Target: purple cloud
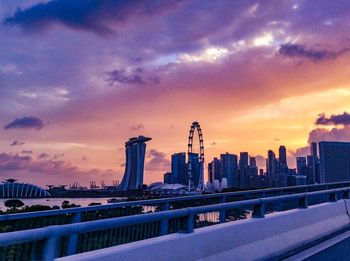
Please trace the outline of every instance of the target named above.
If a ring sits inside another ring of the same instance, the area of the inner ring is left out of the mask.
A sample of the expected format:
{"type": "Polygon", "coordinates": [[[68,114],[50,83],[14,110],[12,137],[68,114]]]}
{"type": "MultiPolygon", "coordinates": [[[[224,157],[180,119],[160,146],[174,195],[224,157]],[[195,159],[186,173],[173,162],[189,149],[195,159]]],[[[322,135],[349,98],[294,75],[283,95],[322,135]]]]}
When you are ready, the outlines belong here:
{"type": "MultiPolygon", "coordinates": [[[[27,171],[35,173],[40,173],[50,175],[58,175],[79,176],[83,177],[89,174],[96,174],[100,175],[106,173],[103,171],[94,169],[85,171],[80,170],[69,161],[60,160],[56,160],[46,159],[48,157],[42,157],[38,160],[32,156],[25,156],[18,154],[13,155],[6,153],[0,153],[0,171],[6,172],[7,171],[27,171]]],[[[112,171],[108,170],[108,174],[113,174],[112,171]]]]}
{"type": "Polygon", "coordinates": [[[40,159],[48,158],[50,155],[46,153],[42,153],[37,157],[40,159]]]}
{"type": "Polygon", "coordinates": [[[148,0],[144,1],[132,0],[53,0],[46,3],[39,3],[28,8],[24,9],[18,9],[14,15],[5,19],[4,24],[10,24],[19,25],[28,30],[33,31],[40,31],[47,28],[51,25],[56,24],[60,24],[75,29],[90,31],[100,35],[108,35],[114,33],[114,24],[122,24],[127,22],[133,18],[152,16],[156,15],[164,11],[173,9],[183,1],[167,0],[158,1],[148,0]]]}
{"type": "Polygon", "coordinates": [[[134,131],[138,131],[145,128],[144,127],[144,126],[141,122],[140,124],[134,125],[131,127],[131,130],[134,131]]]}
{"type": "Polygon", "coordinates": [[[108,84],[108,85],[123,84],[143,85],[146,84],[158,84],[160,81],[158,77],[147,77],[142,75],[143,71],[137,70],[140,68],[136,69],[134,73],[128,74],[123,70],[114,70],[106,73],[107,76],[105,80],[108,84]]]}
{"type": "Polygon", "coordinates": [[[327,50],[321,50],[311,49],[304,46],[305,45],[290,43],[285,43],[287,44],[282,44],[279,49],[279,54],[280,54],[287,57],[296,58],[304,58],[317,62],[332,59],[334,59],[347,52],[350,50],[349,48],[345,48],[340,51],[336,52],[327,50]]]}
{"type": "Polygon", "coordinates": [[[44,126],[44,124],[41,119],[40,119],[36,117],[28,116],[30,117],[26,117],[18,118],[4,126],[5,131],[6,130],[15,129],[30,129],[41,130],[44,126]]]}
{"type": "Polygon", "coordinates": [[[347,112],[342,113],[344,114],[336,114],[338,115],[333,114],[329,117],[326,117],[326,115],[324,113],[319,115],[319,116],[316,120],[316,124],[319,125],[350,125],[350,114],[347,112]]]}
{"type": "Polygon", "coordinates": [[[148,153],[147,157],[151,159],[146,163],[145,168],[146,170],[153,171],[163,171],[169,168],[170,164],[170,162],[167,158],[166,160],[166,154],[158,151],[154,149],[151,149],[148,153]]]}
{"type": "Polygon", "coordinates": [[[333,128],[330,130],[323,128],[319,128],[312,130],[309,134],[308,143],[312,142],[329,141],[335,141],[348,142],[350,139],[350,126],[346,126],[342,128],[333,128]]]}

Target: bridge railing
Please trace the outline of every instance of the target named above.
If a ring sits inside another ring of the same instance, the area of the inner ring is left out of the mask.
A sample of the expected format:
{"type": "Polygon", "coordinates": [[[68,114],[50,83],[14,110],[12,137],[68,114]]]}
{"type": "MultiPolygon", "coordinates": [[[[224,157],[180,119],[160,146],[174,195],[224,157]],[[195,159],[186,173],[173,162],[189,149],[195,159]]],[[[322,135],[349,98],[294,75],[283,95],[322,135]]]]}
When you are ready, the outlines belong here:
{"type": "Polygon", "coordinates": [[[335,189],[303,193],[262,198],[194,207],[137,215],[105,219],[57,226],[57,225],[28,230],[5,233],[0,234],[0,260],[15,259],[19,259],[25,254],[21,253],[16,255],[23,244],[31,244],[34,242],[39,242],[38,246],[31,249],[36,253],[30,253],[33,259],[53,260],[55,257],[64,256],[125,243],[177,232],[192,233],[201,221],[198,217],[209,213],[217,213],[217,223],[221,223],[231,221],[228,215],[232,210],[241,209],[251,209],[251,218],[264,218],[268,205],[290,202],[296,203],[296,208],[307,208],[309,205],[309,200],[315,198],[322,198],[324,202],[336,202],[339,198],[349,199],[350,186],[345,188],[335,189]],[[76,240],[66,249],[63,248],[67,238],[71,238],[76,235],[76,240]],[[93,242],[89,241],[92,237],[93,233],[97,233],[100,237],[93,242]],[[175,229],[170,221],[177,220],[179,224],[175,229]],[[87,237],[82,237],[82,235],[87,235],[87,237]]]}
{"type": "MultiPolygon", "coordinates": [[[[91,215],[83,218],[83,214],[91,213],[91,214],[106,210],[121,210],[118,216],[124,216],[173,209],[177,209],[183,207],[187,207],[220,203],[230,201],[234,201],[253,198],[260,198],[275,195],[281,195],[299,193],[328,189],[332,189],[346,187],[350,186],[350,182],[337,182],[335,183],[320,184],[297,186],[272,188],[221,193],[207,194],[187,196],[145,200],[131,201],[119,203],[113,203],[102,205],[64,209],[42,211],[14,214],[0,215],[0,226],[2,221],[3,222],[13,221],[27,219],[63,216],[69,217],[71,219],[60,223],[80,222],[83,221],[89,221],[92,219],[99,219],[103,218],[102,215],[91,215]],[[131,207],[141,207],[143,211],[132,211],[131,207]]],[[[49,221],[47,225],[51,225],[49,221]]],[[[28,229],[24,227],[23,229],[28,229]]]]}

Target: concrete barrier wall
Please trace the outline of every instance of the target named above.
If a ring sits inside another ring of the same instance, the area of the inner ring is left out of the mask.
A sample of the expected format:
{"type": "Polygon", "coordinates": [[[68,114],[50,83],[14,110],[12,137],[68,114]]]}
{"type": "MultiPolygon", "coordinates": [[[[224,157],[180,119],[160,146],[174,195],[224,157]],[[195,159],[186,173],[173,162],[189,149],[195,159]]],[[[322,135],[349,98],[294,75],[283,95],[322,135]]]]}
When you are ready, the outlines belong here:
{"type": "Polygon", "coordinates": [[[140,260],[144,261],[165,260],[169,261],[188,260],[257,260],[272,259],[317,240],[321,239],[350,225],[350,217],[347,212],[350,207],[350,200],[343,200],[333,203],[326,203],[310,207],[306,209],[297,209],[268,215],[264,218],[249,219],[196,229],[194,233],[186,234],[174,234],[94,251],[58,259],[62,261],[75,260],[140,260]]]}

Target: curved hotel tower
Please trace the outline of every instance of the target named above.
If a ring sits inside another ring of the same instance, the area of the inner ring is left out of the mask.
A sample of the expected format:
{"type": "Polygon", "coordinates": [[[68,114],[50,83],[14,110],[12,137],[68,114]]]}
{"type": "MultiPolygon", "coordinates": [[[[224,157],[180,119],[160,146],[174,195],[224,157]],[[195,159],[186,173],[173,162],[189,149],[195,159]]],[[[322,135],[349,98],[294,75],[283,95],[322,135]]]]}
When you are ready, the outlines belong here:
{"type": "Polygon", "coordinates": [[[125,144],[126,152],[126,160],[125,171],[124,176],[121,183],[119,187],[121,191],[122,190],[139,189],[143,184],[144,164],[146,148],[146,142],[152,139],[151,138],[142,136],[137,136],[139,137],[134,137],[129,139],[125,144]]]}

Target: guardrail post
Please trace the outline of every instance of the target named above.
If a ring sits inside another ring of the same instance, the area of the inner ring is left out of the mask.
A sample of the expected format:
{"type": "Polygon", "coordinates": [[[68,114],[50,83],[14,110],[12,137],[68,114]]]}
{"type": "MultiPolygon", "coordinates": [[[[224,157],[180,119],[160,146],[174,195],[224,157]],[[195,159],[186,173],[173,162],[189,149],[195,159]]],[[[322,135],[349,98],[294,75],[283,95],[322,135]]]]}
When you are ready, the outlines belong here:
{"type": "Polygon", "coordinates": [[[50,235],[45,241],[44,243],[43,252],[43,257],[42,257],[44,261],[50,261],[54,260],[57,256],[59,245],[59,237],[58,237],[54,235],[50,235]]]}
{"type": "Polygon", "coordinates": [[[301,208],[308,208],[308,197],[306,196],[303,197],[298,200],[298,207],[301,208]]]}
{"type": "MultiPolygon", "coordinates": [[[[219,221],[220,223],[224,223],[226,219],[226,210],[224,209],[220,209],[219,214],[219,221]]],[[[223,195],[220,199],[220,203],[225,203],[226,201],[226,197],[224,196],[223,195]]]]}
{"type": "Polygon", "coordinates": [[[350,198],[349,191],[350,190],[345,190],[343,193],[343,198],[345,199],[349,199],[350,198]]]}
{"type": "Polygon", "coordinates": [[[254,206],[253,209],[252,217],[255,218],[263,218],[265,215],[265,204],[261,199],[261,203],[259,204],[254,206]]]}
{"type": "MultiPolygon", "coordinates": [[[[160,234],[163,235],[167,235],[168,233],[168,228],[169,220],[167,219],[163,219],[162,221],[161,219],[160,228],[160,234]]],[[[161,210],[164,211],[170,210],[169,209],[169,202],[167,202],[161,205],[161,210]]]]}
{"type": "Polygon", "coordinates": [[[331,192],[329,195],[328,201],[329,200],[331,202],[336,202],[337,200],[337,196],[336,192],[331,192]]]}
{"type": "Polygon", "coordinates": [[[187,225],[186,232],[188,233],[192,233],[194,229],[194,216],[192,213],[188,215],[187,218],[187,225]]]}
{"type": "MultiPolygon", "coordinates": [[[[69,237],[68,249],[67,250],[67,255],[72,255],[76,253],[77,251],[78,238],[78,234],[74,234],[69,237]]],[[[79,223],[81,220],[82,213],[80,212],[74,213],[71,221],[71,223],[79,223]]]]}

